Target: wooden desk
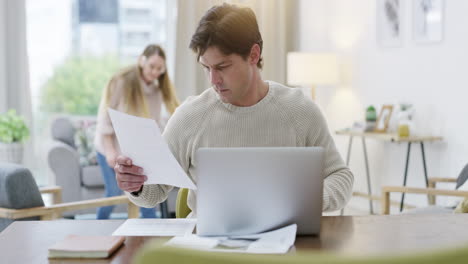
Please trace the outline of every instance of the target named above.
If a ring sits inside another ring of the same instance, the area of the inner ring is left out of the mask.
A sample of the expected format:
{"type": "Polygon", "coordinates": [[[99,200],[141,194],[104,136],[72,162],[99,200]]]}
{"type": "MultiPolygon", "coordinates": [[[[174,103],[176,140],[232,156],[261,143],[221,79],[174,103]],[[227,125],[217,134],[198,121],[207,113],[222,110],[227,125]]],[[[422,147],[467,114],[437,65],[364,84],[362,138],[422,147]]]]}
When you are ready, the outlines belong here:
{"type": "MultiPolygon", "coordinates": [[[[302,236],[297,238],[295,245],[290,254],[294,254],[295,250],[329,251],[335,253],[359,255],[404,253],[416,250],[429,250],[444,247],[468,245],[468,230],[466,226],[468,219],[468,214],[444,214],[442,215],[385,215],[357,216],[326,216],[322,217],[321,237],[311,236],[302,236]]],[[[154,238],[148,237],[127,237],[124,246],[117,251],[110,259],[98,260],[49,260],[47,256],[49,247],[69,234],[96,235],[110,235],[124,220],[61,220],[57,221],[16,221],[0,234],[0,254],[2,263],[130,263],[136,251],[146,242],[154,238]]],[[[156,238],[163,241],[169,238],[156,238]]]]}
{"type": "MultiPolygon", "coordinates": [[[[349,136],[349,140],[347,153],[346,164],[349,166],[352,144],[354,137],[361,137],[363,147],[365,167],[366,171],[367,184],[369,203],[370,213],[373,214],[374,213],[372,201],[371,179],[370,176],[368,159],[366,143],[366,138],[398,143],[407,143],[407,151],[404,175],[403,186],[406,186],[410,153],[412,143],[420,143],[423,165],[426,187],[428,187],[428,179],[427,166],[425,156],[424,142],[431,142],[440,141],[444,139],[439,136],[412,136],[404,138],[400,138],[397,134],[384,133],[366,132],[357,132],[344,130],[336,131],[336,134],[339,135],[349,136]]],[[[402,211],[404,205],[405,193],[403,193],[400,204],[400,211],[402,211]]]]}

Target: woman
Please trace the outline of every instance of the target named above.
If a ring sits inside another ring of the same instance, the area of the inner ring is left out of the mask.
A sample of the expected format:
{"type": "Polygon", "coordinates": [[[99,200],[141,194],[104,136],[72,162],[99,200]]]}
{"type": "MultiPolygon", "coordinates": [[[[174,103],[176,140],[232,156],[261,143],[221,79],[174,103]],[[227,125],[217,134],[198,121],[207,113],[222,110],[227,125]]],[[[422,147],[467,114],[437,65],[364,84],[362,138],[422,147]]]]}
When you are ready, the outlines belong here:
{"type": "MultiPolygon", "coordinates": [[[[102,97],[99,110],[95,143],[97,151],[97,159],[100,166],[104,180],[106,197],[121,195],[122,191],[119,188],[116,182],[114,168],[117,156],[121,153],[107,110],[109,108],[124,112],[132,115],[154,119],[158,124],[162,130],[168,119],[168,115],[164,116],[164,112],[173,113],[179,104],[179,102],[175,94],[175,90],[170,80],[166,70],[166,58],[163,49],[157,45],[148,45],[138,59],[138,63],[125,69],[113,76],[105,90],[102,97]]],[[[97,219],[108,219],[114,207],[115,206],[108,206],[97,209],[97,219]]],[[[155,218],[155,208],[139,208],[143,218],[155,218]]]]}

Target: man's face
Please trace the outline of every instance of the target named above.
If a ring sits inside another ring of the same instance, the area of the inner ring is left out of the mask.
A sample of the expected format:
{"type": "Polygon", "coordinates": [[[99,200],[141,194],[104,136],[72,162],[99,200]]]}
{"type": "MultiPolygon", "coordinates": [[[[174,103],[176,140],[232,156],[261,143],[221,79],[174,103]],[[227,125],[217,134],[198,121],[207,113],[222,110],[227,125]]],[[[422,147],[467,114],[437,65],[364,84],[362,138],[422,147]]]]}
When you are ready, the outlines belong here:
{"type": "Polygon", "coordinates": [[[253,74],[253,70],[256,65],[252,63],[249,63],[249,58],[245,59],[236,54],[226,55],[221,52],[216,46],[212,47],[209,47],[202,56],[200,56],[199,62],[204,68],[208,78],[213,86],[213,88],[219,95],[223,102],[232,104],[238,106],[245,106],[254,92],[252,90],[253,74]]]}

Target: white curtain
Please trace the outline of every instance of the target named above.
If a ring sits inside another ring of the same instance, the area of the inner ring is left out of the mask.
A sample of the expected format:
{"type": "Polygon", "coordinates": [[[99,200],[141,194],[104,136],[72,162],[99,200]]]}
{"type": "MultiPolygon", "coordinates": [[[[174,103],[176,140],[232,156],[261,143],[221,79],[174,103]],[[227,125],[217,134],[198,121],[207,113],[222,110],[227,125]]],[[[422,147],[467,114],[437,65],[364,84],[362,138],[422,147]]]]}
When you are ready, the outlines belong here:
{"type": "Polygon", "coordinates": [[[222,1],[210,0],[178,0],[177,13],[177,27],[176,31],[175,68],[174,83],[179,97],[182,101],[189,96],[201,93],[205,89],[209,87],[209,84],[205,76],[203,71],[196,61],[196,56],[189,47],[192,34],[194,33],[200,19],[206,11],[212,6],[216,4],[222,3],[222,1]]]}
{"type": "Polygon", "coordinates": [[[293,24],[292,14],[297,5],[297,0],[183,0],[178,0],[177,25],[175,59],[175,78],[174,82],[180,98],[184,99],[188,96],[198,94],[210,86],[208,81],[196,60],[196,55],[188,48],[191,37],[195,31],[199,21],[206,11],[214,5],[218,5],[224,2],[243,6],[247,6],[253,9],[257,17],[264,44],[263,51],[264,66],[262,72],[263,79],[276,81],[284,84],[286,80],[286,55],[288,51],[292,50],[295,44],[295,39],[293,35],[296,31],[293,24]]]}
{"type": "MultiPolygon", "coordinates": [[[[32,128],[32,112],[30,91],[29,84],[29,73],[26,34],[26,11],[25,0],[0,0],[0,112],[3,113],[10,109],[16,109],[17,113],[23,115],[28,123],[29,128],[32,128]]],[[[32,153],[34,153],[32,149],[32,138],[26,143],[25,150],[26,155],[25,160],[26,166],[32,159],[32,153]]]]}

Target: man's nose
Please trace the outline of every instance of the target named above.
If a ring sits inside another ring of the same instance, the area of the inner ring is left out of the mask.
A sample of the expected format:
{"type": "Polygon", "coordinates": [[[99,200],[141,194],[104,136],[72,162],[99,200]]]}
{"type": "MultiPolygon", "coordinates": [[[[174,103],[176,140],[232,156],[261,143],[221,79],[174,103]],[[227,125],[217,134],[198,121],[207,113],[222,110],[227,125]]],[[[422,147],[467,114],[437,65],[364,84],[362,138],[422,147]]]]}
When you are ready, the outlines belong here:
{"type": "Polygon", "coordinates": [[[221,78],[219,73],[215,70],[211,70],[210,73],[210,82],[214,85],[220,84],[221,82],[221,78]]]}

